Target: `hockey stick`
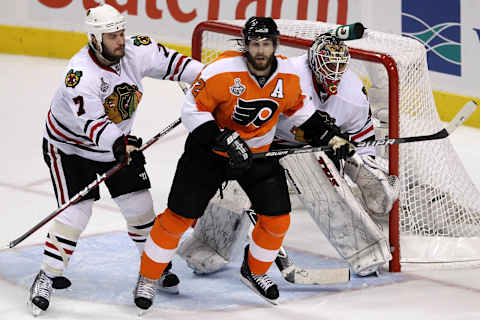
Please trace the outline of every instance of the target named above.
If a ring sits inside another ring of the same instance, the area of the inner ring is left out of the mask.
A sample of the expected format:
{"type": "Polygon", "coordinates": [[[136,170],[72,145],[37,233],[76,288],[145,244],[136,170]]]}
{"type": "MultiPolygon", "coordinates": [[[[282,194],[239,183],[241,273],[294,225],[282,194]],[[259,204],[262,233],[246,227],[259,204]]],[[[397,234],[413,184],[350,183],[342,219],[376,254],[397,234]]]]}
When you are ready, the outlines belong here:
{"type": "MultiPolygon", "coordinates": [[[[275,263],[285,280],[293,284],[314,285],[340,284],[348,282],[350,279],[350,272],[348,267],[346,268],[304,269],[296,266],[283,247],[280,247],[278,254],[275,260],[275,263]]],[[[255,225],[257,220],[256,214],[252,209],[247,209],[243,211],[246,213],[253,225],[255,225]]]]}
{"type": "MultiPolygon", "coordinates": [[[[478,106],[475,101],[470,101],[462,107],[462,108],[456,115],[453,120],[448,123],[447,127],[433,134],[400,138],[382,139],[355,143],[356,148],[360,148],[374,146],[408,143],[415,142],[428,141],[442,139],[447,137],[457,128],[464,123],[465,120],[475,111],[478,106]]],[[[294,154],[314,152],[330,150],[331,146],[321,146],[317,147],[308,147],[285,149],[281,149],[265,152],[254,153],[252,157],[254,159],[270,157],[276,157],[285,156],[290,154],[294,154]]]]}
{"type": "MultiPolygon", "coordinates": [[[[67,208],[78,201],[86,195],[90,191],[99,185],[104,181],[110,177],[123,167],[125,166],[125,162],[123,163],[119,163],[98,177],[83,189],[61,206],[55,210],[49,215],[43,219],[33,227],[23,234],[8,244],[6,248],[13,248],[39,229],[62,212],[67,208]]],[[[181,119],[179,118],[165,128],[141,146],[140,150],[143,151],[149,147],[159,139],[176,127],[181,123],[181,119]]]]}

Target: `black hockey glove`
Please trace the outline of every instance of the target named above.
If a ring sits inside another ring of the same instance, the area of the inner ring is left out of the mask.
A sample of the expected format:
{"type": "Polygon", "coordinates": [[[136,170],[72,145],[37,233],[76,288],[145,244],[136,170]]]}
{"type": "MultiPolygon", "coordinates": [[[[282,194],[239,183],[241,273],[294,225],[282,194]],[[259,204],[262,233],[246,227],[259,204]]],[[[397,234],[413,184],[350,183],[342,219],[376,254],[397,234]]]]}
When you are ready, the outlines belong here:
{"type": "Polygon", "coordinates": [[[313,115],[294,132],[297,140],[306,142],[315,147],[320,146],[328,146],[332,147],[334,155],[339,159],[345,159],[353,155],[355,151],[355,146],[348,141],[348,137],[344,137],[339,127],[335,125],[335,120],[330,117],[328,113],[320,111],[316,111],[313,115]]]}
{"type": "Polygon", "coordinates": [[[117,161],[121,163],[126,162],[127,165],[132,165],[136,167],[140,167],[146,164],[145,157],[140,149],[142,143],[142,139],[132,135],[125,136],[120,136],[114,143],[112,147],[114,156],[117,161]]]}
{"type": "Polygon", "coordinates": [[[214,151],[223,152],[227,153],[229,157],[229,164],[231,168],[238,169],[242,169],[247,170],[252,164],[252,154],[248,146],[245,142],[239,135],[237,132],[226,128],[217,136],[215,140],[215,144],[213,148],[214,151]]]}

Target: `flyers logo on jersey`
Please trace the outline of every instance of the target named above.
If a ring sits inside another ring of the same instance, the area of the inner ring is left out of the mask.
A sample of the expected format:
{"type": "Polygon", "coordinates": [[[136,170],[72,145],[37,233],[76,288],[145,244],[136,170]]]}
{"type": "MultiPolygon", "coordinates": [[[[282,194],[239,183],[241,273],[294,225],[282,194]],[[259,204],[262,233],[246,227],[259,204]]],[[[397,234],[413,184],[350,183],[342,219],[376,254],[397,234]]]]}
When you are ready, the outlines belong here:
{"type": "Polygon", "coordinates": [[[82,78],[82,71],[75,71],[72,69],[70,69],[67,74],[65,80],[65,85],[68,87],[74,88],[80,81],[81,76],[82,78]]]}
{"type": "Polygon", "coordinates": [[[267,99],[244,100],[239,98],[232,114],[231,119],[235,122],[241,125],[247,126],[252,125],[257,128],[261,126],[271,119],[277,110],[278,108],[278,104],[275,100],[267,99]]]}

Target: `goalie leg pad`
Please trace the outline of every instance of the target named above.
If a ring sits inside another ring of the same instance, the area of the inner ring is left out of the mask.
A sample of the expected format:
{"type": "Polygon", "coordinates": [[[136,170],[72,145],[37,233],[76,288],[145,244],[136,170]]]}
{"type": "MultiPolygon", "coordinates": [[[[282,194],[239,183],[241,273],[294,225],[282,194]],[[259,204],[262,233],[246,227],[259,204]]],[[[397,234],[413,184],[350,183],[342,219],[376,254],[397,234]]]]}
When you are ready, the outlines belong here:
{"type": "Polygon", "coordinates": [[[243,213],[243,208],[250,206],[248,199],[236,182],[231,181],[223,192],[223,199],[217,196],[211,200],[204,213],[195,226],[193,233],[180,244],[177,254],[186,261],[188,266],[193,269],[195,273],[202,274],[211,273],[219,270],[231,261],[233,257],[239,254],[244,246],[247,240],[248,231],[250,226],[248,217],[243,213]]]}
{"type": "Polygon", "coordinates": [[[356,155],[346,160],[344,171],[354,183],[356,183],[361,192],[364,203],[370,213],[375,216],[381,217],[389,214],[394,202],[398,199],[399,193],[399,181],[397,176],[389,176],[386,169],[381,166],[382,165],[368,155],[361,157],[356,155]]]}
{"type": "Polygon", "coordinates": [[[350,265],[352,271],[357,274],[364,275],[375,271],[382,265],[391,259],[391,257],[385,236],[356,199],[345,181],[340,175],[333,162],[321,151],[319,154],[307,153],[287,156],[282,159],[282,165],[287,168],[300,191],[299,197],[310,215],[325,236],[337,251],[350,265]]]}

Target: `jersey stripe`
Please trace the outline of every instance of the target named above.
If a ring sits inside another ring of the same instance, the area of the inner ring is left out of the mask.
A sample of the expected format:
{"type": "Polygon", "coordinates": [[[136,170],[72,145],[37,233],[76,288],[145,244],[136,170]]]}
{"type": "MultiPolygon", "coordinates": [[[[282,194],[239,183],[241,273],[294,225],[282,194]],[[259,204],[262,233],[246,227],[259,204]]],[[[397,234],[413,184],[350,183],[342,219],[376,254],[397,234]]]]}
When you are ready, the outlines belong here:
{"type": "Polygon", "coordinates": [[[352,140],[356,140],[366,135],[374,130],[373,124],[366,129],[352,136],[351,137],[352,140]]]}
{"type": "MultiPolygon", "coordinates": [[[[107,120],[100,122],[95,124],[90,130],[90,132],[89,136],[92,141],[93,139],[93,137],[96,130],[101,126],[107,122],[107,120]]],[[[98,136],[97,139],[95,140],[98,140],[98,136]]]]}
{"type": "Polygon", "coordinates": [[[89,138],[85,136],[78,134],[72,131],[66,126],[59,121],[58,120],[52,113],[51,115],[56,124],[57,125],[63,130],[76,137],[81,138],[88,141],[89,142],[91,142],[89,138]]]}
{"type": "Polygon", "coordinates": [[[193,59],[188,58],[186,62],[183,65],[182,69],[177,78],[178,81],[183,81],[182,79],[182,75],[185,70],[187,66],[192,60],[193,59]]]}
{"type": "Polygon", "coordinates": [[[66,140],[71,141],[77,144],[83,144],[83,143],[75,139],[69,137],[65,135],[56,128],[51,118],[51,111],[49,111],[48,114],[48,126],[59,136],[66,140]]]}
{"type": "Polygon", "coordinates": [[[46,132],[48,136],[51,140],[66,144],[86,151],[98,153],[108,153],[111,151],[103,150],[99,150],[90,148],[83,145],[73,144],[75,143],[69,143],[68,141],[59,139],[52,134],[48,128],[48,126],[46,126],[46,132]]]}
{"type": "Polygon", "coordinates": [[[170,73],[172,67],[173,61],[174,63],[175,58],[179,53],[177,52],[176,51],[170,59],[168,66],[167,71],[162,79],[164,79],[165,81],[166,78],[170,73]]]}
{"type": "Polygon", "coordinates": [[[59,154],[56,148],[51,144],[49,144],[49,155],[52,161],[51,162],[53,176],[55,184],[57,188],[57,200],[60,205],[64,204],[68,198],[67,186],[65,180],[63,172],[63,168],[59,162],[59,154]]]}
{"type": "Polygon", "coordinates": [[[177,74],[179,69],[182,64],[182,63],[185,58],[186,57],[182,55],[178,61],[176,65],[175,69],[173,73],[170,77],[169,80],[174,80],[174,76],[177,74]]]}

